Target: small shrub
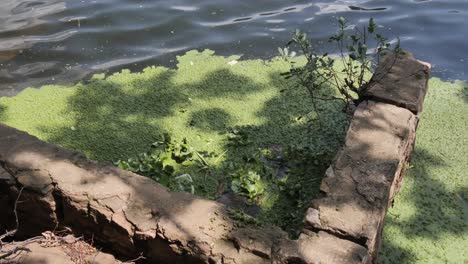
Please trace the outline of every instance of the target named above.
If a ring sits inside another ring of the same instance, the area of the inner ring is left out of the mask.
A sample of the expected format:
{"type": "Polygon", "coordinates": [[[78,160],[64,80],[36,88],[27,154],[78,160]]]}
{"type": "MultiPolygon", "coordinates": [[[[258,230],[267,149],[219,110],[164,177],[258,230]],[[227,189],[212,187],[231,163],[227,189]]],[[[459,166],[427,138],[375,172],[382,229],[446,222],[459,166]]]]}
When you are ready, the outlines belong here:
{"type": "Polygon", "coordinates": [[[291,62],[291,70],[281,74],[287,79],[294,78],[297,82],[297,86],[306,88],[313,102],[314,110],[317,110],[314,100],[344,100],[348,106],[351,102],[356,105],[361,101],[363,95],[366,90],[370,75],[378,62],[381,56],[390,51],[396,52],[400,52],[399,39],[392,49],[391,44],[384,36],[377,32],[377,25],[372,17],[369,21],[368,25],[360,29],[356,27],[354,30],[348,30],[348,25],[345,18],[341,17],[337,20],[339,28],[337,33],[329,38],[329,42],[336,44],[339,50],[339,58],[335,59],[329,56],[328,53],[319,53],[308,39],[306,33],[296,30],[285,48],[279,49],[282,57],[291,62]],[[296,53],[290,52],[290,48],[297,48],[304,56],[307,62],[302,66],[297,66],[296,61],[291,59],[296,53]],[[324,88],[327,86],[333,87],[339,92],[340,96],[335,96],[335,93],[324,88]],[[374,48],[368,48],[373,42],[374,48]]]}

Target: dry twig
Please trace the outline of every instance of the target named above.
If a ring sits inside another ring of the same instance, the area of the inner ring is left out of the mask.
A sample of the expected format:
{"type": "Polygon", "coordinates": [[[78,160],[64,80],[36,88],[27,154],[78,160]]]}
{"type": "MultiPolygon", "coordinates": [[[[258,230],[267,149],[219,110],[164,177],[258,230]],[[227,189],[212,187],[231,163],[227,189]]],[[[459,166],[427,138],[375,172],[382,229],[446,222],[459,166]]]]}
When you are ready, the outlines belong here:
{"type": "MultiPolygon", "coordinates": [[[[33,237],[20,242],[4,242],[3,240],[9,237],[14,237],[20,227],[20,223],[17,211],[17,207],[24,188],[23,186],[19,191],[17,198],[16,198],[13,210],[16,222],[16,226],[13,230],[7,231],[4,234],[0,235],[0,263],[4,263],[1,261],[10,261],[18,257],[22,252],[32,252],[28,247],[29,244],[37,243],[42,247],[60,247],[64,253],[68,255],[72,261],[78,264],[90,263],[88,256],[95,254],[94,258],[101,252],[93,246],[94,240],[94,236],[92,239],[91,244],[83,240],[83,237],[74,237],[71,230],[69,228],[65,228],[65,230],[58,231],[56,230],[43,232],[40,236],[33,237]]],[[[138,258],[122,263],[129,264],[144,258],[142,254],[138,258]]]]}
{"type": "Polygon", "coordinates": [[[17,205],[20,197],[24,188],[25,187],[22,187],[19,192],[14,204],[14,212],[16,224],[16,228],[10,231],[8,231],[4,234],[0,236],[0,249],[2,248],[3,244],[3,239],[10,237],[15,235],[19,227],[19,221],[17,211],[17,205]]]}

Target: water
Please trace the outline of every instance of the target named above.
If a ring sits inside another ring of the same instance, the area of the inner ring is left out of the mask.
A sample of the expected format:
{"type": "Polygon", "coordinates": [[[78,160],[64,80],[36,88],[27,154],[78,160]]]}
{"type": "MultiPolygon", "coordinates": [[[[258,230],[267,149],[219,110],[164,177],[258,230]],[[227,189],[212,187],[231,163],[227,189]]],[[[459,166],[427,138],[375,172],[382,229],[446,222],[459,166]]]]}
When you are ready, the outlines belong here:
{"type": "Polygon", "coordinates": [[[385,26],[380,30],[387,36],[401,38],[403,47],[413,52],[417,58],[431,62],[434,66],[433,75],[446,79],[468,79],[467,67],[468,61],[468,0],[462,0],[308,0],[266,0],[244,1],[219,0],[23,0],[0,0],[0,96],[12,96],[28,86],[36,87],[48,83],[69,83],[84,78],[92,72],[106,71],[111,72],[126,68],[137,70],[155,64],[174,66],[175,56],[188,50],[210,48],[223,55],[242,54],[244,58],[270,58],[277,55],[277,47],[284,45],[290,37],[290,32],[297,28],[304,30],[314,41],[325,41],[336,29],[336,17],[344,15],[354,26],[366,23],[369,17],[374,17],[378,23],[385,26]]]}

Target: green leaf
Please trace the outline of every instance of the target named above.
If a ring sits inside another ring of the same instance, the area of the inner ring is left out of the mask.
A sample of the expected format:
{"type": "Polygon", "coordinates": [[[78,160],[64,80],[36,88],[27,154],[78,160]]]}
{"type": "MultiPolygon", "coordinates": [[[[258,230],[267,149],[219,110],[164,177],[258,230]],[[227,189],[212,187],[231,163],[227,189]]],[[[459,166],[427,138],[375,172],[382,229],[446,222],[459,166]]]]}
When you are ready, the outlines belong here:
{"type": "Polygon", "coordinates": [[[285,45],[289,46],[293,44],[296,44],[298,42],[294,39],[291,40],[285,45]]]}
{"type": "Polygon", "coordinates": [[[234,179],[233,181],[232,179],[231,186],[231,190],[234,192],[239,194],[240,190],[240,181],[238,179],[234,179]]]}
{"type": "Polygon", "coordinates": [[[284,56],[284,53],[282,48],[280,47],[278,47],[278,51],[281,56],[284,56]]]}
{"type": "Polygon", "coordinates": [[[372,18],[369,19],[368,32],[372,34],[373,33],[374,33],[376,25],[374,22],[374,19],[372,18]]]}
{"type": "Polygon", "coordinates": [[[247,184],[245,187],[249,194],[250,193],[255,193],[256,189],[254,184],[247,184]]]}
{"type": "Polygon", "coordinates": [[[175,172],[175,168],[173,166],[169,165],[168,165],[164,167],[164,172],[170,175],[171,175],[175,172]]]}
{"type": "Polygon", "coordinates": [[[341,26],[345,26],[346,22],[346,19],[344,17],[340,17],[338,18],[338,22],[341,26]]]}

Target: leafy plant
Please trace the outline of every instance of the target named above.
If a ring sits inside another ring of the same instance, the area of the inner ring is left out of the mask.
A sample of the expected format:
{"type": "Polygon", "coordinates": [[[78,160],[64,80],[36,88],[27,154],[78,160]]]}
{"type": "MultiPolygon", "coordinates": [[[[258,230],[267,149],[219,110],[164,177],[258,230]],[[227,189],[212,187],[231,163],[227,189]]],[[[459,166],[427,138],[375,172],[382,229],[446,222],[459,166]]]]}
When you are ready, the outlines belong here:
{"type": "Polygon", "coordinates": [[[127,160],[119,160],[115,163],[119,168],[137,173],[149,177],[158,182],[174,190],[194,193],[195,191],[192,178],[190,174],[184,174],[176,176],[176,168],[185,162],[192,161],[195,151],[192,147],[189,146],[186,139],[184,139],[180,142],[172,140],[169,134],[163,134],[162,139],[153,143],[150,150],[147,152],[139,154],[136,158],[131,158],[127,160]]]}
{"type": "Polygon", "coordinates": [[[194,149],[188,145],[186,138],[183,139],[182,142],[173,141],[168,133],[165,133],[163,136],[161,141],[157,141],[152,144],[153,149],[163,149],[165,154],[163,158],[166,160],[172,160],[179,164],[191,159],[194,153],[194,149]]]}
{"type": "Polygon", "coordinates": [[[257,197],[264,193],[266,186],[261,177],[257,172],[250,170],[240,170],[235,173],[233,179],[231,183],[231,187],[232,191],[241,195],[247,196],[250,200],[254,200],[257,197]]]}
{"type": "Polygon", "coordinates": [[[298,81],[297,86],[305,87],[312,99],[315,110],[318,110],[314,100],[344,100],[348,105],[351,103],[358,104],[362,99],[364,92],[366,91],[369,79],[368,77],[378,62],[380,57],[389,51],[400,52],[400,47],[399,40],[391,50],[391,43],[383,36],[377,32],[377,25],[372,17],[369,21],[368,25],[360,29],[357,27],[352,30],[348,30],[349,26],[345,18],[341,17],[338,20],[339,29],[337,33],[329,38],[329,42],[337,45],[341,55],[336,59],[328,56],[328,53],[319,53],[308,39],[306,33],[296,30],[285,48],[281,49],[280,53],[283,58],[291,62],[291,66],[290,71],[281,74],[287,79],[294,78],[298,81]],[[290,47],[297,48],[304,56],[307,62],[302,66],[297,66],[296,61],[290,59],[295,53],[290,53],[290,47]],[[339,92],[340,96],[336,96],[325,89],[327,85],[335,88],[339,92]],[[367,47],[373,43],[375,47],[371,49],[367,47]]]}
{"type": "Polygon", "coordinates": [[[233,192],[248,198],[250,202],[255,202],[259,197],[265,193],[268,184],[268,180],[270,180],[274,169],[267,164],[263,154],[260,150],[250,156],[244,156],[242,162],[235,163],[231,162],[225,165],[225,169],[231,177],[231,189],[233,192]]]}
{"type": "Polygon", "coordinates": [[[249,140],[247,132],[245,130],[233,129],[228,133],[227,137],[228,141],[228,145],[235,146],[246,146],[253,142],[249,140]]]}
{"type": "Polygon", "coordinates": [[[315,150],[307,145],[289,145],[281,148],[281,158],[275,159],[276,167],[282,168],[288,167],[286,174],[277,174],[268,181],[269,184],[266,193],[262,199],[264,211],[260,216],[260,221],[270,223],[280,227],[291,235],[291,238],[297,238],[303,225],[304,214],[312,199],[318,196],[318,188],[313,188],[319,184],[321,178],[313,175],[322,174],[330,163],[333,154],[326,151],[315,150]]]}
{"type": "Polygon", "coordinates": [[[190,174],[184,174],[177,176],[174,178],[174,182],[177,186],[179,191],[188,192],[192,193],[193,194],[195,193],[195,189],[193,183],[194,182],[190,174]]]}

